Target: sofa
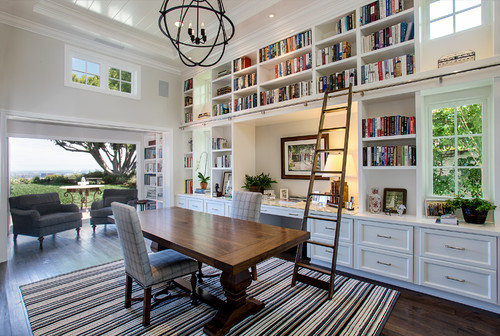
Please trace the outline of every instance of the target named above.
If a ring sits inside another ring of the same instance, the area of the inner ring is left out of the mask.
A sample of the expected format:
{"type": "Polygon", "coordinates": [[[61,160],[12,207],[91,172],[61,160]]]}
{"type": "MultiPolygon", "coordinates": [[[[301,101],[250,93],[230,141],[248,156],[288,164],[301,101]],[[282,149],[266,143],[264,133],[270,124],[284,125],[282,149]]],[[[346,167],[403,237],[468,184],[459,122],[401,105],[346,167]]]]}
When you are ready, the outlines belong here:
{"type": "Polygon", "coordinates": [[[94,201],[91,206],[90,213],[90,222],[95,233],[96,225],[104,224],[104,225],[114,223],[108,218],[113,214],[111,206],[111,202],[117,202],[130,205],[136,207],[138,199],[138,193],[137,189],[104,189],[102,200],[94,201]]]}
{"type": "Polygon", "coordinates": [[[82,223],[82,216],[76,204],[61,204],[59,194],[55,192],[53,193],[22,195],[9,198],[10,211],[12,219],[14,242],[19,234],[29,236],[38,237],[39,242],[39,246],[42,250],[43,244],[44,236],[72,229],[76,229],[78,236],[82,223]]]}

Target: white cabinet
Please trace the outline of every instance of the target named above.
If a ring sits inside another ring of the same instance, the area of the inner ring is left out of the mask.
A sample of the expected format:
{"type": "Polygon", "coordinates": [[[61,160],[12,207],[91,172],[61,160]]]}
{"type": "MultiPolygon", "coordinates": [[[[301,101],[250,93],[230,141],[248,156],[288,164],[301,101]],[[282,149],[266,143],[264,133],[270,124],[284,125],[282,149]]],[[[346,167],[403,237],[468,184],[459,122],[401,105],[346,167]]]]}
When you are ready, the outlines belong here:
{"type": "Polygon", "coordinates": [[[413,282],[413,227],[404,225],[383,223],[375,221],[361,220],[356,220],[355,225],[356,229],[355,268],[361,270],[378,274],[400,280],[413,282]]]}
{"type": "Polygon", "coordinates": [[[204,211],[203,200],[201,199],[191,198],[187,198],[187,209],[203,212],[204,211]]]}
{"type": "Polygon", "coordinates": [[[204,203],[204,212],[211,214],[219,215],[221,216],[225,216],[225,203],[217,200],[205,200],[204,203]]]}
{"type": "Polygon", "coordinates": [[[419,228],[418,233],[418,284],[429,287],[493,303],[497,303],[497,292],[498,288],[497,281],[497,242],[494,237],[457,232],[419,228]]]}
{"type": "Polygon", "coordinates": [[[182,208],[186,208],[187,206],[187,201],[186,197],[178,195],[176,195],[175,200],[175,206],[182,208]]]}

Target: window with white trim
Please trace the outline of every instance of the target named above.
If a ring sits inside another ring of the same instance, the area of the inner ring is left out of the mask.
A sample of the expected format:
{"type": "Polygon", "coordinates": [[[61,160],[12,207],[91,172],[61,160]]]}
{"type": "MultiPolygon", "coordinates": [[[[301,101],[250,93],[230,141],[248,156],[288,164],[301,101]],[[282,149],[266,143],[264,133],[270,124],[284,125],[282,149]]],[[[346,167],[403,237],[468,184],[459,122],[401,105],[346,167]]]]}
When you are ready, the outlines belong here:
{"type": "Polygon", "coordinates": [[[65,85],[77,88],[132,98],[140,98],[140,89],[138,85],[140,82],[140,67],[130,63],[114,59],[78,48],[66,46],[65,51],[65,85]]]}
{"type": "Polygon", "coordinates": [[[488,151],[492,146],[491,135],[488,128],[490,111],[488,95],[475,95],[479,92],[485,94],[485,90],[473,89],[474,94],[470,94],[470,90],[457,92],[453,94],[444,95],[442,102],[435,102],[426,106],[426,111],[428,123],[427,165],[429,188],[427,197],[452,197],[458,195],[467,197],[476,196],[489,198],[491,191],[489,187],[491,179],[489,175],[491,168],[491,156],[488,151]]]}
{"type": "Polygon", "coordinates": [[[483,24],[482,13],[482,0],[436,0],[429,3],[429,21],[430,39],[433,39],[448,35],[482,25],[483,24]]]}

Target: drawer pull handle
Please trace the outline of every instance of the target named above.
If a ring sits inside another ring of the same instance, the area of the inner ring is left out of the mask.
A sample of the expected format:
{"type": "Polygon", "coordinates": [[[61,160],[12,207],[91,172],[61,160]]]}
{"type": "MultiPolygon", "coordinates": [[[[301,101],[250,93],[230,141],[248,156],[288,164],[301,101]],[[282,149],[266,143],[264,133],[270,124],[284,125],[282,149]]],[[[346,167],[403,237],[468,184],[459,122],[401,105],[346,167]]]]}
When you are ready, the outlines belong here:
{"type": "Polygon", "coordinates": [[[333,253],[333,250],[329,249],[326,249],[326,252],[329,253],[333,253]]]}
{"type": "Polygon", "coordinates": [[[294,216],[300,216],[297,214],[293,213],[289,213],[289,215],[294,216]]]}
{"type": "Polygon", "coordinates": [[[392,239],[392,236],[388,236],[377,234],[377,237],[388,239],[392,239]]]}
{"type": "Polygon", "coordinates": [[[329,227],[325,227],[325,229],[330,230],[336,231],[335,230],[335,228],[329,227]]]}
{"type": "Polygon", "coordinates": [[[451,249],[464,251],[466,249],[463,247],[456,247],[448,245],[445,245],[445,247],[451,249]]]}
{"type": "Polygon", "coordinates": [[[391,266],[392,264],[391,263],[387,263],[379,261],[377,261],[377,263],[383,265],[387,266],[391,266]]]}
{"type": "Polygon", "coordinates": [[[466,281],[463,279],[457,279],[449,276],[445,276],[446,278],[446,279],[454,281],[463,283],[464,282],[466,281]]]}
{"type": "Polygon", "coordinates": [[[215,211],[219,211],[218,210],[217,208],[211,208],[211,210],[215,211]]]}

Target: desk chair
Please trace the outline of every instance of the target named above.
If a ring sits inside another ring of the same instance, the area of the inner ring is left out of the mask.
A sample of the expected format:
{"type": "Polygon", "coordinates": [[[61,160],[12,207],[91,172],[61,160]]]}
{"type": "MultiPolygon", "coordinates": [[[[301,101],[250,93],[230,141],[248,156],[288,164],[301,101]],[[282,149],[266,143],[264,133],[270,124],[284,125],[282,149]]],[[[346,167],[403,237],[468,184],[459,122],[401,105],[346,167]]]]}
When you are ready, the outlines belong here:
{"type": "MultiPolygon", "coordinates": [[[[260,213],[262,198],[262,194],[258,192],[234,191],[233,193],[230,216],[232,218],[258,222],[260,217],[260,213]]],[[[251,271],[253,280],[257,280],[257,271],[256,266],[252,266],[251,271]]],[[[200,282],[204,276],[201,271],[202,262],[197,263],[199,267],[198,276],[200,282]]]]}
{"type": "MultiPolygon", "coordinates": [[[[143,318],[142,323],[144,327],[150,324],[151,298],[151,287],[159,283],[170,282],[176,278],[191,274],[191,282],[192,288],[191,297],[195,305],[196,301],[195,298],[197,262],[189,257],[170,249],[148,255],[138,216],[135,208],[131,206],[113,201],[111,205],[116,224],[121,245],[124,256],[126,279],[125,302],[125,308],[129,308],[132,301],[143,300],[143,318]],[[132,281],[135,280],[144,290],[144,298],[132,298],[132,281]]],[[[153,306],[159,302],[158,298],[154,297],[155,302],[153,306]]],[[[174,297],[172,296],[167,296],[160,301],[174,297]]]]}

